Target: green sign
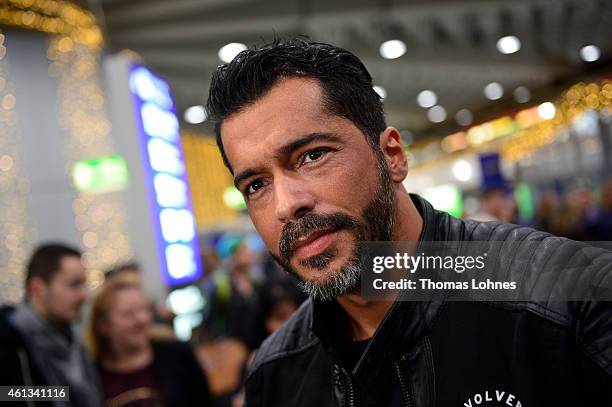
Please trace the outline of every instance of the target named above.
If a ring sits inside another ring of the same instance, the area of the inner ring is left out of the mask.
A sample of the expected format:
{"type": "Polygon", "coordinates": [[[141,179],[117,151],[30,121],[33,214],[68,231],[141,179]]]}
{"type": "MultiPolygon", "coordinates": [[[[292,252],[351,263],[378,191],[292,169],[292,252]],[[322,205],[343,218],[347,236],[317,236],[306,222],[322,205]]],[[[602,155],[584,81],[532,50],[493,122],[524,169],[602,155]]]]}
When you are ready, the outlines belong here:
{"type": "Polygon", "coordinates": [[[223,200],[226,206],[234,210],[242,210],[246,209],[246,204],[244,198],[242,194],[238,189],[233,186],[230,186],[224,191],[223,196],[223,200]]]}
{"type": "Polygon", "coordinates": [[[422,191],[423,197],[429,201],[435,209],[444,211],[457,218],[461,218],[463,213],[463,199],[461,189],[455,185],[447,184],[429,187],[422,191]]]}
{"type": "Polygon", "coordinates": [[[72,178],[74,186],[78,191],[90,193],[103,193],[112,192],[125,189],[128,185],[129,181],[129,175],[127,165],[125,160],[122,156],[116,155],[109,155],[111,156],[101,157],[77,161],[73,167],[72,172],[72,178]]]}
{"type": "Polygon", "coordinates": [[[520,219],[531,220],[534,215],[534,207],[532,194],[529,185],[525,183],[519,183],[515,188],[514,192],[515,200],[517,204],[520,219]]]}

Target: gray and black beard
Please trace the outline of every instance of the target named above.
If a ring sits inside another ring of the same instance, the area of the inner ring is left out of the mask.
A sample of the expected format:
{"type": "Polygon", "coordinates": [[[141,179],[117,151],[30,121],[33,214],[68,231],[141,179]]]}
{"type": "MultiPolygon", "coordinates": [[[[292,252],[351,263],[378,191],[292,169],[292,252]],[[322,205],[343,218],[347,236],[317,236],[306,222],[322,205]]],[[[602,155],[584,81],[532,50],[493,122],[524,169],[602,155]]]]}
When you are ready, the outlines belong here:
{"type": "Polygon", "coordinates": [[[341,295],[359,290],[361,283],[361,262],[362,254],[361,243],[367,241],[387,241],[391,240],[395,217],[395,195],[392,182],[386,162],[380,150],[377,150],[377,167],[379,174],[380,184],[371,202],[365,207],[361,220],[340,212],[329,214],[308,213],[295,222],[286,224],[283,229],[279,244],[280,256],[272,255],[281,266],[290,274],[296,277],[302,290],[316,301],[329,301],[341,295]],[[356,244],[353,252],[349,259],[338,269],[325,271],[337,252],[336,246],[332,246],[322,253],[300,261],[300,265],[326,273],[325,281],[315,281],[303,279],[289,264],[293,253],[291,249],[296,240],[313,232],[330,229],[339,230],[346,230],[354,236],[356,244]]]}

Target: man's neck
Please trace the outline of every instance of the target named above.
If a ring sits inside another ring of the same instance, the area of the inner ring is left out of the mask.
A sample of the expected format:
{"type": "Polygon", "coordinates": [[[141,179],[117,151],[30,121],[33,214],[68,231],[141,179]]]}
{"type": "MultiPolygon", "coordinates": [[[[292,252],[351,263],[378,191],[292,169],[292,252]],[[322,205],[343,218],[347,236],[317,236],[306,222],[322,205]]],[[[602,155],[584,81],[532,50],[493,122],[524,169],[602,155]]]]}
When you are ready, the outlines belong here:
{"type": "Polygon", "coordinates": [[[28,303],[30,307],[34,312],[40,319],[45,321],[51,326],[64,336],[65,336],[69,343],[72,339],[72,335],[70,329],[70,322],[65,321],[54,318],[49,315],[45,308],[38,302],[34,300],[30,300],[28,303]]]}
{"type": "Polygon", "coordinates": [[[358,293],[350,293],[337,298],[337,301],[349,316],[348,322],[349,322],[346,333],[348,339],[355,341],[359,340],[363,340],[371,338],[393,304],[393,301],[370,301],[366,300],[358,293]]]}
{"type": "MultiPolygon", "coordinates": [[[[337,298],[337,301],[349,316],[349,323],[347,337],[353,340],[363,340],[371,338],[393,304],[393,301],[372,301],[364,299],[359,292],[344,295],[337,298]]],[[[409,195],[403,190],[397,193],[397,205],[396,220],[392,239],[395,241],[418,241],[423,227],[423,220],[409,195]]]]}

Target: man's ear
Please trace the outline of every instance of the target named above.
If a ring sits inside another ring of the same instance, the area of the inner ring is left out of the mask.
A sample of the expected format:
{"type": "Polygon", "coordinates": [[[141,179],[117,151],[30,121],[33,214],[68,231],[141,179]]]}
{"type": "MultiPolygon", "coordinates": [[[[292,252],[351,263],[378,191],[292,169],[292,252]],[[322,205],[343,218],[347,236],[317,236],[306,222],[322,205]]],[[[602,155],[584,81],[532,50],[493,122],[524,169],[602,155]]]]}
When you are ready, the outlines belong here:
{"type": "Polygon", "coordinates": [[[43,299],[48,288],[48,284],[40,277],[31,277],[28,283],[28,295],[30,299],[36,298],[37,299],[43,299]]]}
{"type": "Polygon", "coordinates": [[[407,159],[399,131],[393,127],[387,127],[380,135],[380,147],[387,162],[391,179],[396,183],[402,183],[408,173],[408,168],[407,159]]]}

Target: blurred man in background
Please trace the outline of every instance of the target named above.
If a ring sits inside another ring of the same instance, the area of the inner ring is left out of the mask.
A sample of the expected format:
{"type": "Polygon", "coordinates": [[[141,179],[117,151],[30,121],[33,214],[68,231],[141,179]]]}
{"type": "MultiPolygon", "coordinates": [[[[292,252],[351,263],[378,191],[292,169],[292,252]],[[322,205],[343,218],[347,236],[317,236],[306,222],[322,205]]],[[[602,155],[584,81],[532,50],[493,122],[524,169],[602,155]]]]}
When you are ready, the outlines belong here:
{"type": "Polygon", "coordinates": [[[60,244],[45,244],[35,250],[27,266],[25,300],[14,308],[3,308],[0,315],[0,385],[40,386],[69,386],[70,406],[96,407],[101,405],[101,399],[98,378],[94,367],[72,325],[78,318],[81,308],[88,295],[85,270],[79,250],[60,244]]]}

